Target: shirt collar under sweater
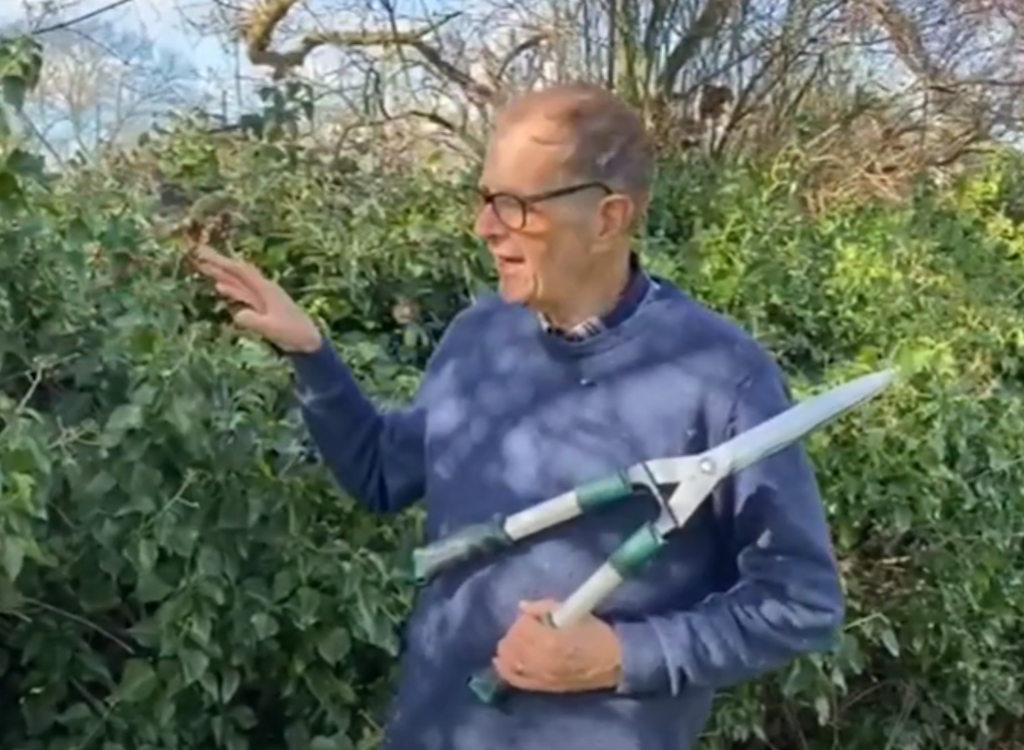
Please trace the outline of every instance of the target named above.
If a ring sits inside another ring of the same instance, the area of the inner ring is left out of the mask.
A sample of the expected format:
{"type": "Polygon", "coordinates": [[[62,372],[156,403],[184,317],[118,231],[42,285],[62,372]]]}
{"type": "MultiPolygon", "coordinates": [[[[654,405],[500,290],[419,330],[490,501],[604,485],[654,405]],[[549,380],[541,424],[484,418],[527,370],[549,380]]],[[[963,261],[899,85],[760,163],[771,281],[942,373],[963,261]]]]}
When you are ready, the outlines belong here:
{"type": "Polygon", "coordinates": [[[593,316],[584,320],[567,330],[557,329],[542,313],[538,316],[544,330],[551,335],[575,342],[581,342],[613,327],[629,317],[638,307],[644,303],[656,284],[642,267],[635,252],[630,259],[630,276],[625,289],[612,310],[603,316],[593,316]]]}

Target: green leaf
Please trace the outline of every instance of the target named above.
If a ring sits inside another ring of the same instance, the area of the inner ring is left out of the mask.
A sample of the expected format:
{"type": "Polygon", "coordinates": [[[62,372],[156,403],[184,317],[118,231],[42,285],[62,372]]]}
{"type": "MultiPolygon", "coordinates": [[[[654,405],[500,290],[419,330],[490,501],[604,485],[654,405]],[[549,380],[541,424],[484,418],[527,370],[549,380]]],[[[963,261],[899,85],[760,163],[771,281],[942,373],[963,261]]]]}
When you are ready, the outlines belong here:
{"type": "Polygon", "coordinates": [[[333,666],[337,664],[348,654],[351,644],[350,636],[346,630],[336,627],[322,634],[318,640],[317,645],[318,652],[324,660],[333,666]]]}
{"type": "Polygon", "coordinates": [[[102,438],[104,446],[111,447],[118,445],[128,431],[141,427],[143,418],[142,408],[135,403],[121,404],[113,410],[107,421],[102,438]]]}
{"type": "MultiPolygon", "coordinates": [[[[194,649],[185,648],[180,651],[179,656],[186,685],[190,685],[200,678],[206,673],[209,663],[209,657],[201,651],[194,649]]],[[[214,689],[213,695],[216,697],[216,689],[214,689]]]]}
{"type": "Polygon", "coordinates": [[[222,673],[221,694],[221,701],[226,704],[230,702],[239,687],[240,681],[240,675],[237,670],[228,668],[222,673]]]}
{"type": "Polygon", "coordinates": [[[113,697],[117,702],[136,703],[144,701],[150,696],[157,684],[156,674],[148,662],[133,658],[125,662],[121,680],[113,697]]]}
{"type": "Polygon", "coordinates": [[[18,577],[21,571],[25,554],[25,546],[20,538],[13,536],[0,537],[0,545],[2,545],[2,563],[4,570],[11,581],[15,581],[18,577]]]}
{"type": "Polygon", "coordinates": [[[322,598],[320,593],[316,590],[309,587],[299,587],[296,596],[296,606],[299,618],[297,624],[301,627],[308,627],[314,624],[317,620],[318,612],[322,598]]]}
{"type": "Polygon", "coordinates": [[[298,584],[299,580],[295,570],[289,567],[286,567],[277,572],[274,577],[272,590],[274,599],[278,601],[284,598],[293,591],[298,584]]]}
{"type": "Polygon", "coordinates": [[[99,470],[85,486],[82,491],[83,496],[88,499],[100,499],[117,486],[117,481],[108,470],[99,470]]]}
{"type": "Polygon", "coordinates": [[[242,705],[231,708],[230,715],[235,724],[244,730],[249,730],[255,727],[258,722],[256,715],[250,707],[242,705]]]}
{"type": "Polygon", "coordinates": [[[199,574],[208,577],[216,577],[220,575],[222,570],[221,559],[221,553],[210,545],[203,545],[200,549],[197,561],[197,567],[199,574]]]}
{"type": "Polygon", "coordinates": [[[11,581],[7,577],[0,576],[0,613],[11,613],[16,611],[23,603],[23,598],[20,592],[16,589],[11,581]]]}
{"type": "Polygon", "coordinates": [[[264,613],[257,613],[252,616],[250,620],[258,640],[263,640],[277,634],[279,628],[276,619],[269,615],[264,613]]]}
{"type": "Polygon", "coordinates": [[[118,589],[114,582],[108,577],[97,570],[92,572],[89,576],[81,581],[78,598],[84,612],[91,613],[106,611],[117,608],[121,601],[118,589]]]}
{"type": "Polygon", "coordinates": [[[227,750],[249,750],[249,743],[247,739],[230,728],[229,727],[227,737],[227,750]]]}
{"type": "Polygon", "coordinates": [[[195,612],[190,619],[190,626],[189,631],[192,636],[201,646],[205,648],[209,646],[212,632],[212,622],[210,617],[204,612],[195,612]]]}
{"type": "Polygon", "coordinates": [[[827,696],[823,695],[819,695],[814,699],[814,704],[817,716],[818,726],[826,726],[831,714],[831,705],[827,696]]]}
{"type": "Polygon", "coordinates": [[[159,552],[157,544],[153,539],[139,539],[137,553],[138,557],[139,571],[148,573],[152,571],[157,561],[159,552]]]}
{"type": "Polygon", "coordinates": [[[67,726],[84,723],[93,718],[94,714],[92,710],[83,702],[76,702],[63,711],[57,718],[57,722],[63,725],[67,726]]]}
{"type": "Polygon", "coordinates": [[[138,582],[136,588],[136,596],[141,603],[151,603],[161,601],[174,591],[174,587],[167,583],[154,571],[142,571],[139,575],[138,582]]]}
{"type": "Polygon", "coordinates": [[[895,633],[891,627],[884,627],[881,631],[880,636],[883,644],[887,650],[894,658],[898,658],[900,653],[899,645],[895,633]]]}
{"type": "Polygon", "coordinates": [[[16,111],[21,111],[24,106],[27,87],[25,79],[17,75],[5,75],[2,79],[2,88],[4,101],[16,111]]]}
{"type": "Polygon", "coordinates": [[[21,189],[17,178],[10,171],[0,171],[0,200],[8,200],[21,195],[21,189]]]}
{"type": "Polygon", "coordinates": [[[300,720],[289,724],[284,733],[288,750],[309,750],[310,742],[310,735],[308,727],[305,722],[300,720]]]}
{"type": "Polygon", "coordinates": [[[218,686],[217,677],[213,672],[205,671],[199,678],[199,682],[204,690],[214,701],[218,701],[220,697],[218,686]]]}
{"type": "Polygon", "coordinates": [[[6,162],[7,169],[17,175],[30,177],[38,179],[43,175],[45,164],[44,159],[38,155],[32,154],[22,149],[14,149],[8,156],[6,162]]]}
{"type": "Polygon", "coordinates": [[[162,635],[162,629],[160,623],[155,616],[153,617],[136,622],[129,630],[138,643],[147,648],[155,648],[159,646],[162,635]]]}
{"type": "Polygon", "coordinates": [[[317,736],[313,738],[309,746],[310,750],[353,750],[354,746],[349,738],[343,733],[338,733],[331,736],[317,736]]]}
{"type": "Polygon", "coordinates": [[[157,724],[163,731],[167,731],[171,728],[176,714],[177,706],[175,701],[171,695],[166,693],[161,695],[156,708],[156,718],[157,724]]]}

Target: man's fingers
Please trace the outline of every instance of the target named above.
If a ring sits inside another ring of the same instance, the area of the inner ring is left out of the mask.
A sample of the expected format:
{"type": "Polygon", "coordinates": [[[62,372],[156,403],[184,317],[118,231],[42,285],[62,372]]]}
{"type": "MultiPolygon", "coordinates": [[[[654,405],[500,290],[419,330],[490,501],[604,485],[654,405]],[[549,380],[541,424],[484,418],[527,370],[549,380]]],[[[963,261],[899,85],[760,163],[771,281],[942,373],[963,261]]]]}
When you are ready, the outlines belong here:
{"type": "Polygon", "coordinates": [[[529,614],[523,614],[518,619],[515,626],[515,634],[518,641],[528,645],[531,650],[549,652],[556,647],[559,640],[563,634],[549,625],[539,615],[529,614]]]}
{"type": "Polygon", "coordinates": [[[220,266],[204,261],[193,262],[195,270],[213,281],[241,284],[245,283],[238,274],[232,272],[220,266]]]}
{"type": "Polygon", "coordinates": [[[193,254],[197,267],[201,270],[205,269],[206,274],[217,277],[225,276],[237,278],[241,282],[258,290],[268,283],[266,279],[258,269],[248,262],[227,257],[207,246],[203,245],[196,248],[193,254]]]}
{"type": "Polygon", "coordinates": [[[542,617],[552,612],[557,608],[559,604],[556,600],[550,599],[535,601],[522,601],[519,605],[520,612],[535,617],[542,617]]]}
{"type": "Polygon", "coordinates": [[[265,307],[261,299],[249,289],[233,281],[218,281],[215,285],[216,290],[223,296],[228,298],[236,302],[246,305],[258,312],[262,313],[266,312],[265,307]]]}
{"type": "Polygon", "coordinates": [[[536,675],[527,671],[519,672],[497,659],[493,659],[492,663],[499,676],[512,687],[520,690],[538,692],[562,692],[555,683],[541,675],[536,675]]]}
{"type": "Polygon", "coordinates": [[[260,288],[251,284],[238,273],[226,269],[222,266],[204,261],[200,261],[195,264],[197,270],[215,283],[216,290],[221,294],[237,302],[248,305],[261,312],[266,312],[264,296],[260,293],[260,288]]]}
{"type": "Polygon", "coordinates": [[[512,635],[501,640],[498,645],[497,650],[497,657],[512,665],[516,665],[524,661],[525,655],[522,640],[512,635]]]}
{"type": "Polygon", "coordinates": [[[510,664],[505,660],[495,657],[492,661],[492,665],[500,678],[514,687],[522,689],[526,678],[510,664]]]}
{"type": "Polygon", "coordinates": [[[196,246],[190,253],[195,262],[204,263],[226,270],[230,270],[237,262],[220,253],[206,244],[196,246]]]}
{"type": "Polygon", "coordinates": [[[536,690],[545,682],[539,675],[535,675],[528,669],[501,659],[496,658],[491,661],[495,670],[502,679],[514,687],[521,689],[532,690],[536,690]]]}

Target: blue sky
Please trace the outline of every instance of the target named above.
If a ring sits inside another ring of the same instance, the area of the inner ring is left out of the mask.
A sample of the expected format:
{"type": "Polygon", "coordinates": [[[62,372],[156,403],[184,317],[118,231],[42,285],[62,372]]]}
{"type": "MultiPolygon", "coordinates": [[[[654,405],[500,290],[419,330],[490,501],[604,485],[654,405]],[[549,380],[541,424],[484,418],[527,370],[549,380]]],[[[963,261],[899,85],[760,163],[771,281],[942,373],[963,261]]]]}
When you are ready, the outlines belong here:
{"type": "MultiPolygon", "coordinates": [[[[155,45],[181,55],[188,60],[202,73],[209,69],[233,75],[235,62],[234,55],[226,52],[218,41],[201,35],[187,26],[183,20],[181,13],[170,0],[134,0],[128,4],[107,12],[96,18],[111,24],[119,31],[140,33],[153,40],[155,45]]],[[[23,0],[0,0],[0,25],[24,23],[26,19],[23,0]]],[[[215,6],[210,0],[189,0],[188,12],[192,17],[201,18],[215,6]]],[[[109,0],[88,0],[75,6],[73,14],[80,15],[109,4],[109,0]]],[[[28,6],[37,8],[42,6],[42,0],[29,0],[28,6]]]]}

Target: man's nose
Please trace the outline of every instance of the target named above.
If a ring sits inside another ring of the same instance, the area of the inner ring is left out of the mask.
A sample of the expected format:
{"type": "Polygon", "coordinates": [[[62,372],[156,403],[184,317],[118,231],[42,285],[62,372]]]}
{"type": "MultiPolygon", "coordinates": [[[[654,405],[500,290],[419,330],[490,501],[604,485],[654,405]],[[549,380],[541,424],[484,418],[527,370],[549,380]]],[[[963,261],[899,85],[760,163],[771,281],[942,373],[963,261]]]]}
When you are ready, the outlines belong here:
{"type": "Polygon", "coordinates": [[[484,202],[477,209],[474,228],[476,233],[480,236],[486,238],[498,236],[504,232],[504,227],[496,215],[494,208],[488,203],[484,202]]]}

